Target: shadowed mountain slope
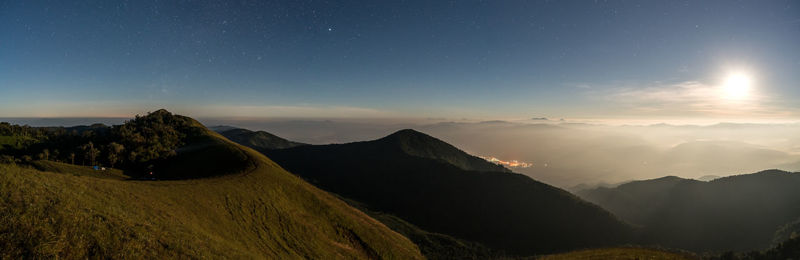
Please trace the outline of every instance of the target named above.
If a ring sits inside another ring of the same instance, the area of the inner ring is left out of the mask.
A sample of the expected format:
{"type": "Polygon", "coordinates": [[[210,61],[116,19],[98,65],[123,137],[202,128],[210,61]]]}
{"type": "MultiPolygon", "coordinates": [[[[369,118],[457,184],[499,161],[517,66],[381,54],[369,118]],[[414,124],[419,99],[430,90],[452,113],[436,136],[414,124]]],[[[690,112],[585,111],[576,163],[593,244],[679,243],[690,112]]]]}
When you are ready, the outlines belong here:
{"type": "Polygon", "coordinates": [[[615,188],[601,188],[579,192],[581,197],[602,206],[626,220],[644,226],[644,243],[660,243],[665,246],[701,251],[748,250],[763,249],[778,241],[773,241],[776,233],[780,228],[797,219],[800,213],[800,174],[774,170],[769,170],[756,173],[721,178],[706,182],[671,177],[628,183],[615,188]]]}
{"type": "Polygon", "coordinates": [[[169,181],[141,181],[100,178],[56,164],[45,164],[46,169],[58,169],[61,173],[45,172],[13,165],[0,165],[0,258],[242,258],[372,259],[377,258],[402,259],[421,259],[419,249],[404,237],[324,191],[318,189],[284,170],[262,154],[229,141],[197,124],[192,123],[184,143],[175,156],[161,161],[154,167],[160,176],[181,179],[169,181]]]}
{"type": "Polygon", "coordinates": [[[478,171],[512,172],[504,167],[487,161],[478,157],[470,155],[447,143],[423,133],[410,129],[404,129],[376,141],[385,147],[392,149],[399,149],[408,155],[442,161],[450,164],[465,170],[478,171]]]}
{"type": "Polygon", "coordinates": [[[235,128],[237,129],[229,129],[218,132],[222,135],[232,141],[256,149],[282,149],[305,145],[304,143],[300,143],[287,140],[264,131],[252,131],[245,129],[235,128]]]}
{"type": "Polygon", "coordinates": [[[498,169],[486,161],[478,162],[456,148],[430,136],[411,130],[404,130],[374,141],[330,145],[309,145],[280,150],[263,151],[282,166],[321,188],[359,202],[370,210],[389,213],[425,230],[481,243],[489,247],[521,255],[562,251],[595,246],[612,245],[626,240],[632,230],[608,212],[567,192],[505,169],[494,171],[471,171],[464,168],[498,169]]]}
{"type": "Polygon", "coordinates": [[[668,176],[656,179],[641,181],[634,181],[622,184],[613,188],[603,187],[599,187],[592,189],[580,190],[576,194],[583,198],[599,205],[605,208],[629,223],[637,225],[642,225],[646,223],[648,219],[659,213],[658,206],[664,204],[669,198],[670,190],[679,183],[684,182],[698,182],[694,180],[684,179],[674,176],[668,176]]]}

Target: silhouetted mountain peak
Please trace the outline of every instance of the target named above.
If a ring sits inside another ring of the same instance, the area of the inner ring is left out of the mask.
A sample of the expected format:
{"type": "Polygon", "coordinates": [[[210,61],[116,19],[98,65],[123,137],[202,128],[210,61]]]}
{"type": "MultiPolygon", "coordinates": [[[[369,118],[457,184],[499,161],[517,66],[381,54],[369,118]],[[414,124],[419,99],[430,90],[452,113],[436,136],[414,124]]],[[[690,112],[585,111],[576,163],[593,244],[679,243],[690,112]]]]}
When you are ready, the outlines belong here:
{"type": "MultiPolygon", "coordinates": [[[[342,144],[314,145],[269,151],[267,155],[278,164],[323,189],[362,203],[369,209],[394,215],[427,231],[444,234],[484,244],[491,248],[506,250],[515,254],[545,253],[579,247],[609,245],[625,240],[632,231],[629,226],[601,208],[581,200],[565,191],[534,180],[521,174],[510,173],[508,169],[468,154],[441,140],[411,129],[404,129],[377,140],[342,144]]],[[[437,249],[444,249],[436,244],[437,249]]],[[[458,258],[451,256],[444,259],[458,258]]]]}
{"type": "Polygon", "coordinates": [[[398,131],[378,140],[379,141],[386,142],[394,144],[399,145],[403,148],[416,149],[421,149],[425,150],[433,146],[443,146],[439,148],[446,149],[452,148],[457,150],[458,149],[440,140],[428,135],[418,131],[411,129],[404,129],[398,131]]]}
{"type": "Polygon", "coordinates": [[[264,131],[254,131],[238,128],[220,131],[220,134],[233,141],[258,150],[266,150],[283,149],[304,145],[306,144],[290,141],[285,139],[264,131]]]}
{"type": "Polygon", "coordinates": [[[395,132],[381,139],[399,139],[420,138],[437,139],[424,133],[417,131],[413,129],[403,129],[395,132]]]}
{"type": "Polygon", "coordinates": [[[225,133],[242,134],[249,134],[254,133],[256,132],[246,129],[239,128],[235,128],[233,129],[229,129],[221,132],[221,133],[225,133]]]}
{"type": "Polygon", "coordinates": [[[767,169],[769,170],[764,170],[753,174],[767,174],[778,175],[791,174],[793,173],[777,169],[767,169]]]}
{"type": "Polygon", "coordinates": [[[683,180],[683,178],[677,176],[671,175],[667,176],[661,177],[660,178],[652,179],[655,181],[670,181],[683,180]]]}
{"type": "Polygon", "coordinates": [[[623,184],[617,187],[618,189],[627,191],[632,192],[654,194],[658,193],[664,190],[670,189],[676,185],[683,182],[698,182],[695,180],[686,179],[675,176],[665,176],[660,178],[645,180],[634,181],[623,184]]]}
{"type": "Polygon", "coordinates": [[[719,179],[726,179],[734,177],[739,177],[760,178],[769,178],[776,177],[789,176],[793,174],[793,173],[777,169],[769,169],[767,170],[763,170],[755,173],[739,175],[735,175],[726,177],[719,179]]]}
{"type": "Polygon", "coordinates": [[[426,134],[412,129],[404,129],[375,141],[378,143],[400,149],[406,154],[418,157],[441,160],[466,170],[511,172],[504,167],[469,154],[448,143],[426,134]]]}
{"type": "Polygon", "coordinates": [[[770,182],[779,181],[785,177],[790,177],[793,175],[799,173],[793,173],[777,169],[768,169],[770,170],[765,170],[754,173],[749,174],[733,175],[719,178],[712,181],[712,183],[737,181],[742,182],[742,181],[757,182],[766,181],[770,182]]]}
{"type": "Polygon", "coordinates": [[[218,125],[214,126],[211,126],[206,128],[218,133],[222,133],[222,132],[235,129],[240,129],[237,127],[226,125],[218,125]]]}
{"type": "Polygon", "coordinates": [[[641,182],[658,183],[672,183],[688,180],[677,176],[675,176],[669,175],[671,176],[666,176],[658,178],[647,180],[630,182],[633,183],[641,182]]]}

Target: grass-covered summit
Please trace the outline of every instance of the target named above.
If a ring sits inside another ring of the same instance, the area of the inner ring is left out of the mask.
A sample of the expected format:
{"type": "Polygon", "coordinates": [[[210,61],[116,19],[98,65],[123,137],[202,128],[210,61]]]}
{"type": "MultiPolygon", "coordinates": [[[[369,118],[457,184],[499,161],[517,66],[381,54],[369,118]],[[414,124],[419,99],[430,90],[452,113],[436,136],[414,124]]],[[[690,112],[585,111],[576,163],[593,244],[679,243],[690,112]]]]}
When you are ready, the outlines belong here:
{"type": "MultiPolygon", "coordinates": [[[[49,170],[41,171],[31,166],[0,163],[0,259],[34,258],[277,258],[342,259],[367,258],[410,259],[422,258],[417,247],[404,237],[388,229],[382,224],[327,193],[318,189],[289,173],[261,154],[229,141],[189,118],[172,115],[165,111],[157,111],[155,115],[165,122],[178,123],[177,131],[151,128],[144,123],[139,131],[144,143],[153,142],[149,134],[158,133],[159,138],[178,135],[177,147],[170,155],[147,162],[155,162],[153,169],[163,176],[171,176],[182,180],[151,181],[125,180],[117,170],[113,178],[99,178],[91,172],[73,169],[74,165],[44,161],[38,168],[49,170]]],[[[159,122],[152,113],[142,118],[159,122]]]]}

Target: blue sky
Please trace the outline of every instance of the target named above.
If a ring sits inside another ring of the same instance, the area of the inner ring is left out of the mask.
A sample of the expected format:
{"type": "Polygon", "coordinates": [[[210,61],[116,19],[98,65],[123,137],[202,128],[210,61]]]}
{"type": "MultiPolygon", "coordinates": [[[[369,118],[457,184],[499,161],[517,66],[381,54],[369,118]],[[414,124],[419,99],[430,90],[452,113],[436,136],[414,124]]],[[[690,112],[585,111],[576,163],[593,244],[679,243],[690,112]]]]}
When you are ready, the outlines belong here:
{"type": "Polygon", "coordinates": [[[800,3],[789,1],[400,1],[281,1],[0,1],[0,116],[127,116],[163,107],[192,116],[303,117],[422,117],[479,118],[575,117],[586,118],[700,118],[793,119],[800,109],[800,35],[800,3]],[[747,76],[749,85],[746,97],[728,101],[724,82],[734,74],[747,76]]]}

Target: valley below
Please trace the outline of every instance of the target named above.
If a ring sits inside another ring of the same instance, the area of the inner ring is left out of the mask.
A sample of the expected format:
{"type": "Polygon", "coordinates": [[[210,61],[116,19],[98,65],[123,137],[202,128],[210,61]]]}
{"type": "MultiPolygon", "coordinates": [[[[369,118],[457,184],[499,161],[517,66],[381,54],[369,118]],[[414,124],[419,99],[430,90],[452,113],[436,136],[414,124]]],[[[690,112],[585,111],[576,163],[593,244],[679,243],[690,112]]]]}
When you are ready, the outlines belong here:
{"type": "Polygon", "coordinates": [[[230,127],[212,127],[213,131],[192,119],[160,110],[112,127],[99,124],[90,126],[35,128],[5,124],[0,181],[2,213],[0,244],[4,258],[162,257],[179,258],[262,258],[477,259],[522,258],[567,259],[594,257],[677,259],[717,258],[768,259],[796,254],[800,216],[800,173],[772,170],[700,181],[673,176],[569,191],[543,183],[498,164],[476,157],[432,136],[411,129],[401,130],[377,140],[319,146],[291,141],[266,132],[230,127]]]}

